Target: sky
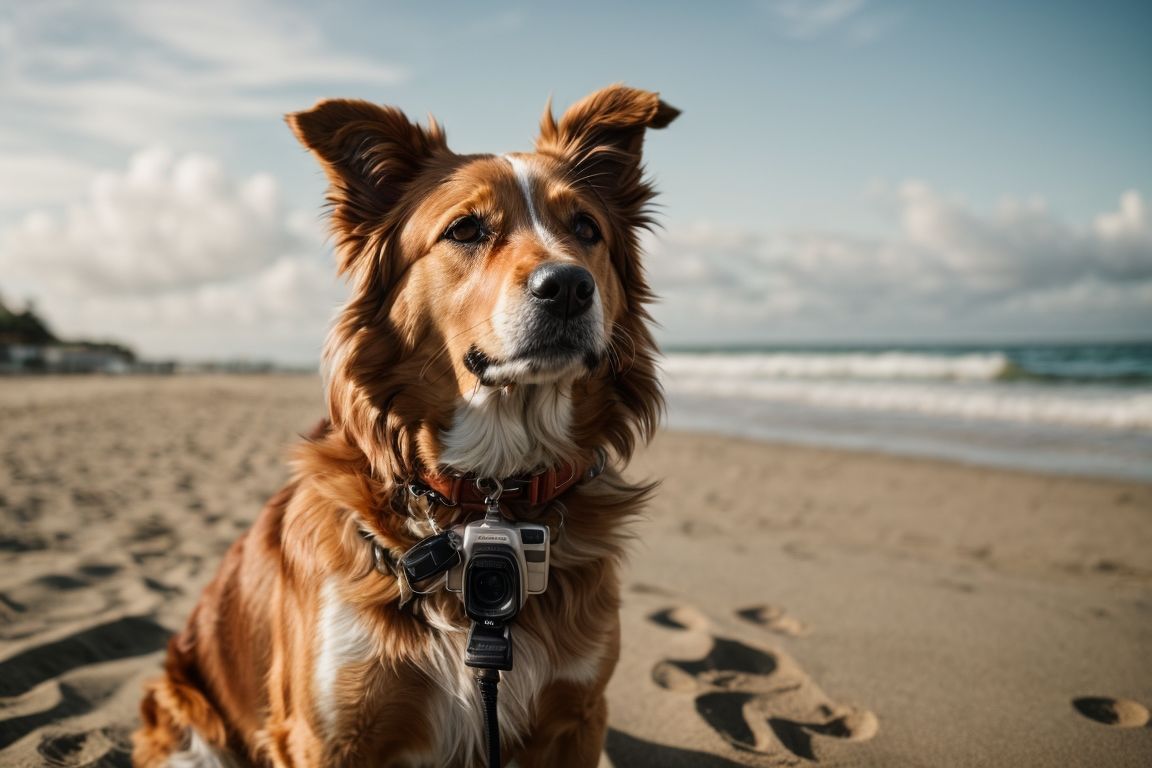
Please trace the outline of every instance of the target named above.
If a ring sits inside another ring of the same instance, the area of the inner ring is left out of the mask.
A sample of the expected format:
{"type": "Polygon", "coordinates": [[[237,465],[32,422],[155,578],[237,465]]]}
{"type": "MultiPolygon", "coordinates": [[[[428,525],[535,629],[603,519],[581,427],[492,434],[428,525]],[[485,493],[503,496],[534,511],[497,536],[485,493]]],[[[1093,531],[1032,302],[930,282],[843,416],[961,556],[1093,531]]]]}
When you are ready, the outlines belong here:
{"type": "Polygon", "coordinates": [[[322,214],[323,175],[283,124],[282,116],[326,97],[357,97],[398,106],[416,121],[434,113],[459,153],[529,150],[548,97],[558,111],[592,90],[616,82],[658,91],[684,114],[668,129],[648,133],[645,161],[660,190],[660,228],[645,240],[660,340],[668,346],[1047,341],[1152,338],[1152,3],[948,2],[881,0],[770,0],[711,3],[240,2],[55,2],[0,5],[0,298],[19,307],[30,300],[60,334],[126,342],[148,357],[313,363],[345,288],[336,280],[322,214]]]}

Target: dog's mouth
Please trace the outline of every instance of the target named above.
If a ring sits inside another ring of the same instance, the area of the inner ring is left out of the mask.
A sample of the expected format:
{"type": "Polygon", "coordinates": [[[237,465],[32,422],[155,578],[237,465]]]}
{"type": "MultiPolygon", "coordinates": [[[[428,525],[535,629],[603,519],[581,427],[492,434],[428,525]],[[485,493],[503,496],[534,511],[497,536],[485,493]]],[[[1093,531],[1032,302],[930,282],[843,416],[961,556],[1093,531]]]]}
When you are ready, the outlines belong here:
{"type": "Polygon", "coordinates": [[[470,347],[463,359],[465,367],[486,386],[502,386],[518,383],[541,383],[575,376],[584,371],[591,371],[599,365],[601,353],[588,345],[554,341],[549,343],[540,343],[516,351],[514,355],[504,358],[498,358],[483,351],[476,344],[470,347]]]}

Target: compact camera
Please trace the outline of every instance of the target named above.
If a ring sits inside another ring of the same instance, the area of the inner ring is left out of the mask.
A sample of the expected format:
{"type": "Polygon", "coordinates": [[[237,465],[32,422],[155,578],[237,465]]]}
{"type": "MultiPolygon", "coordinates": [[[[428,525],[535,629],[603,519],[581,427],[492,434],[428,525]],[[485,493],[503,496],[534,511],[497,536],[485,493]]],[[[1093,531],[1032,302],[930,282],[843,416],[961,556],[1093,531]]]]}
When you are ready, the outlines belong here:
{"type": "Polygon", "coordinates": [[[446,589],[460,594],[467,614],[473,621],[489,625],[501,624],[515,618],[528,595],[543,593],[547,588],[549,564],[549,530],[546,526],[532,523],[509,523],[502,520],[484,519],[453,529],[462,538],[462,561],[448,572],[446,589]]]}

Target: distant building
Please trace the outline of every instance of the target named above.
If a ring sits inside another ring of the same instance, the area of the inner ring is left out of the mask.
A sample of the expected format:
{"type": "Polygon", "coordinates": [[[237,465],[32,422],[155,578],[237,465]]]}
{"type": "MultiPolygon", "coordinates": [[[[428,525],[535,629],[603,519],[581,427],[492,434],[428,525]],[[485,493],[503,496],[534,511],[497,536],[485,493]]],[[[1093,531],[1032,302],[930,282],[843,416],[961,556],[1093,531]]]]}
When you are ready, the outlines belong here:
{"type": "Polygon", "coordinates": [[[57,338],[31,308],[18,312],[11,310],[0,300],[0,374],[43,373],[126,373],[136,369],[136,357],[131,349],[118,344],[77,341],[63,341],[57,338]]]}

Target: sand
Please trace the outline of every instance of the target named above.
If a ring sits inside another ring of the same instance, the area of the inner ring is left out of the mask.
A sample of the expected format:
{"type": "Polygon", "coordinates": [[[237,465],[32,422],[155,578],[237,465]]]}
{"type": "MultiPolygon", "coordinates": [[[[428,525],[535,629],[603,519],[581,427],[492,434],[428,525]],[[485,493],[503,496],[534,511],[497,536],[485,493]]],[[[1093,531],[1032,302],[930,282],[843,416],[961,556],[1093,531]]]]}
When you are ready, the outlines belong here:
{"type": "MultiPolygon", "coordinates": [[[[624,656],[609,689],[611,728],[602,765],[624,767],[805,765],[900,766],[1152,766],[1152,661],[1152,485],[1001,471],[928,460],[757,443],[721,437],[664,432],[631,465],[633,476],[665,478],[657,500],[641,525],[625,581],[624,656]]],[[[320,414],[319,382],[309,376],[207,377],[0,379],[0,765],[125,765],[142,680],[156,673],[168,634],[180,626],[223,551],[285,477],[285,447],[320,414]]]]}

